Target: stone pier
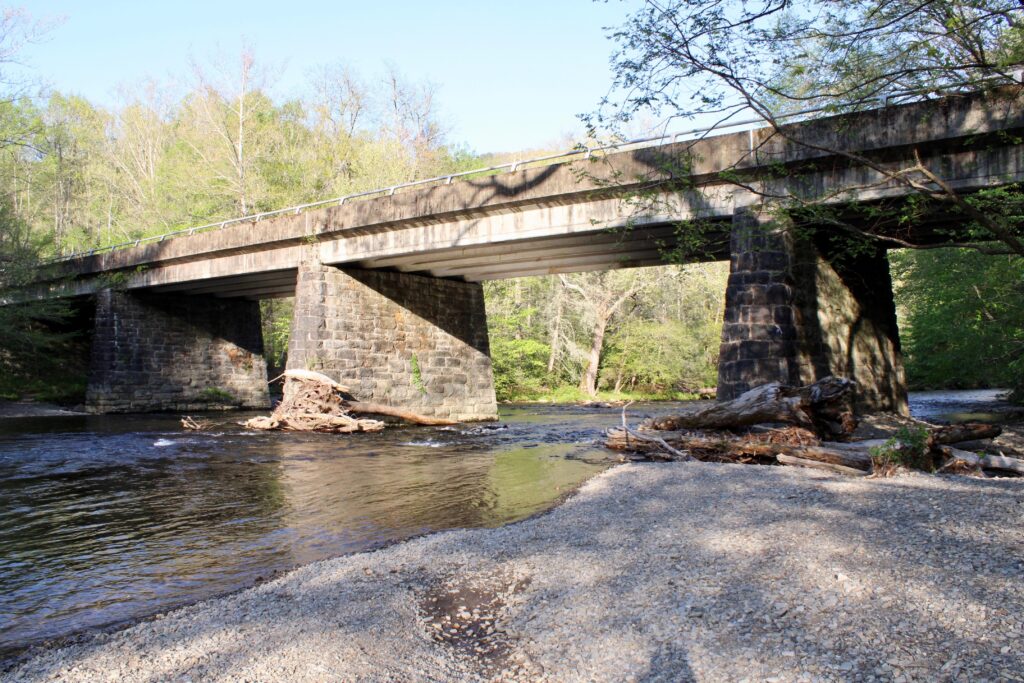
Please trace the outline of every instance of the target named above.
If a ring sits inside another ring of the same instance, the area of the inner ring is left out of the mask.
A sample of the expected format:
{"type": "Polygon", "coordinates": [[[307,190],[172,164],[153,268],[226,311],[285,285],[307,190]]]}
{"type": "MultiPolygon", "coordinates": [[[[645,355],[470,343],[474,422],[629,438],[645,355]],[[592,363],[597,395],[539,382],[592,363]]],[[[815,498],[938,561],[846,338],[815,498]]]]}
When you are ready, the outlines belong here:
{"type": "Polygon", "coordinates": [[[95,325],[86,398],[87,410],[98,413],[119,412],[190,411],[224,407],[264,409],[270,406],[258,302],[191,295],[159,295],[108,290],[97,293],[95,325]]]}
{"type": "Polygon", "coordinates": [[[908,412],[906,387],[888,262],[884,248],[874,245],[851,249],[848,244],[830,244],[826,237],[836,231],[796,228],[790,221],[750,209],[740,209],[733,219],[730,270],[719,364],[718,398],[726,401],[753,387],[772,381],[804,385],[831,374],[851,378],[857,382],[856,404],[860,410],[908,412]]]}
{"type": "Polygon", "coordinates": [[[356,399],[412,410],[425,415],[466,421],[495,419],[497,414],[482,285],[472,283],[380,270],[342,269],[312,261],[300,264],[288,358],[288,369],[306,369],[324,373],[349,388],[356,399]]]}

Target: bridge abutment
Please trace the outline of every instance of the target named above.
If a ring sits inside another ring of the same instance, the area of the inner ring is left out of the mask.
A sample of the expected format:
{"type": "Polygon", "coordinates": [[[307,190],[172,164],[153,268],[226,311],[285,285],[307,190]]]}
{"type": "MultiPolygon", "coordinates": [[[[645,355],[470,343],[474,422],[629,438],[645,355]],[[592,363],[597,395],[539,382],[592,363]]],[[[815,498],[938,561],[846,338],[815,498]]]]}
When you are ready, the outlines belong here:
{"type": "Polygon", "coordinates": [[[288,355],[288,368],[313,370],[325,374],[349,388],[355,399],[407,409],[429,416],[467,421],[496,419],[497,414],[482,285],[389,271],[336,268],[311,261],[299,267],[293,323],[288,355]]]}
{"type": "Polygon", "coordinates": [[[856,403],[859,410],[908,412],[906,388],[888,261],[884,250],[876,245],[854,249],[825,242],[825,231],[794,227],[789,220],[751,209],[739,209],[733,220],[730,269],[719,363],[718,397],[722,400],[732,399],[749,389],[774,380],[790,384],[808,384],[827,375],[847,376],[857,382],[856,403]]]}
{"type": "Polygon", "coordinates": [[[106,289],[97,294],[95,325],[86,398],[87,410],[98,413],[201,410],[222,407],[263,409],[270,406],[258,302],[239,299],[220,299],[212,296],[140,294],[106,289]]]}

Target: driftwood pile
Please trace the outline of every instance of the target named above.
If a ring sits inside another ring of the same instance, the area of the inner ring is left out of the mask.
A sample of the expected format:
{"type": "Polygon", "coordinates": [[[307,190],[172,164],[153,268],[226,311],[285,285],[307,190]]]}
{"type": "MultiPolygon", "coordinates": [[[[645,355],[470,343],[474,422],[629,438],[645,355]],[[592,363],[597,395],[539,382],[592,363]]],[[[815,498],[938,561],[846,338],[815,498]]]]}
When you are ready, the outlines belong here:
{"type": "Polygon", "coordinates": [[[628,427],[624,410],[622,426],[606,432],[607,447],[636,454],[643,460],[690,460],[807,466],[853,475],[883,474],[907,463],[924,470],[978,473],[982,470],[1024,474],[1024,459],[997,455],[980,455],[957,448],[954,444],[994,438],[1002,432],[997,425],[967,424],[938,427],[918,422],[909,444],[897,439],[852,440],[858,423],[852,409],[852,381],[830,376],[806,387],[792,387],[774,383],[758,387],[731,401],[694,409],[679,415],[648,420],[635,429],[628,427]]]}
{"type": "Polygon", "coordinates": [[[455,424],[451,420],[428,417],[409,411],[379,404],[355,401],[349,394],[346,387],[319,373],[301,370],[289,370],[281,376],[285,382],[284,397],[270,416],[252,418],[243,424],[248,428],[262,430],[306,431],[337,433],[374,432],[383,430],[386,425],[381,420],[359,417],[355,415],[380,415],[394,417],[416,424],[435,425],[446,425],[455,424]]]}

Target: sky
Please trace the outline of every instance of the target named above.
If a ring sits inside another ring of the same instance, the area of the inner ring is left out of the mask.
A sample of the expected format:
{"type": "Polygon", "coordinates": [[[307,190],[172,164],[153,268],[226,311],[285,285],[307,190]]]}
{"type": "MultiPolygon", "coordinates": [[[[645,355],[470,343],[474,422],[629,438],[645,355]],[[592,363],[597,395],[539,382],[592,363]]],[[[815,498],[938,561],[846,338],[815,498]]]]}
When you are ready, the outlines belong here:
{"type": "Polygon", "coordinates": [[[36,19],[61,19],[41,43],[26,47],[21,56],[36,75],[55,89],[106,105],[115,103],[118,88],[133,87],[150,77],[161,81],[188,79],[191,62],[208,63],[219,55],[235,58],[248,43],[258,60],[276,74],[271,92],[282,98],[300,95],[311,70],[319,65],[344,63],[368,79],[381,74],[389,63],[412,80],[428,80],[437,85],[442,119],[449,129],[448,140],[476,152],[511,151],[542,147],[582,131],[577,115],[594,110],[612,83],[608,60],[615,47],[603,27],[621,25],[641,0],[464,0],[393,1],[305,0],[300,2],[213,0],[34,0],[22,5],[36,19]]]}

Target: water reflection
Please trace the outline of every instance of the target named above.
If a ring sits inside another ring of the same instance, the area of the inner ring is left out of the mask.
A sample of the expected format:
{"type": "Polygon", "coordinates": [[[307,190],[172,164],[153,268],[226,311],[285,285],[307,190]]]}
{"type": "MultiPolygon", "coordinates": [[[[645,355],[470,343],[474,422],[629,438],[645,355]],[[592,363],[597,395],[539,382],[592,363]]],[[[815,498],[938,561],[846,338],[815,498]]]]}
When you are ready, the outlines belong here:
{"type": "Polygon", "coordinates": [[[174,606],[244,587],[278,570],[444,528],[498,525],[542,511],[610,462],[606,453],[592,444],[612,416],[573,408],[524,407],[505,411],[505,427],[395,428],[382,433],[347,436],[253,433],[228,423],[206,433],[181,432],[174,417],[70,417],[0,420],[0,652],[49,637],[144,616],[174,606]]]}

